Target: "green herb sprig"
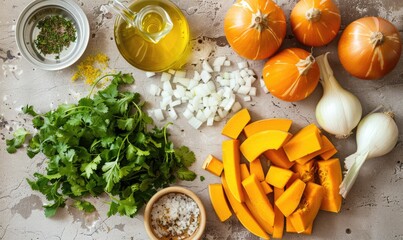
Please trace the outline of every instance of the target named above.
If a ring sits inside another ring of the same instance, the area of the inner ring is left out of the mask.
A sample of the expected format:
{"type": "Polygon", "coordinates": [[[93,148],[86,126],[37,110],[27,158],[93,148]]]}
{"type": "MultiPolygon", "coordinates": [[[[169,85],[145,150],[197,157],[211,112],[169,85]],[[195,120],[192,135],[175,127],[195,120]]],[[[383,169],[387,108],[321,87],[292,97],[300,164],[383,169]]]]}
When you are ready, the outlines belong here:
{"type": "Polygon", "coordinates": [[[38,22],[37,27],[40,31],[37,37],[34,41],[35,45],[41,53],[45,55],[50,54],[57,54],[56,59],[60,59],[60,54],[64,48],[68,48],[71,42],[75,42],[76,38],[76,30],[73,23],[69,20],[61,16],[57,15],[48,16],[38,22]]]}
{"type": "MultiPolygon", "coordinates": [[[[109,86],[95,94],[93,98],[87,97],[80,99],[77,104],[60,104],[57,109],[43,114],[37,114],[31,105],[24,107],[23,112],[33,116],[32,124],[38,131],[29,141],[27,153],[30,158],[41,152],[47,157],[46,174],[34,173],[35,180],[27,179],[32,189],[40,192],[45,195],[50,204],[44,206],[46,216],[50,217],[55,215],[58,208],[64,206],[67,198],[71,198],[75,200],[74,204],[78,209],[89,212],[94,211],[96,207],[82,198],[89,195],[98,196],[105,192],[110,196],[111,200],[108,216],[118,214],[133,217],[159,188],[165,187],[179,179],[184,180],[192,180],[196,179],[196,174],[187,168],[195,161],[195,154],[184,146],[175,149],[173,142],[169,141],[168,124],[162,128],[155,127],[152,120],[142,109],[144,104],[139,93],[118,90],[121,84],[129,84],[135,81],[130,74],[119,73],[110,75],[114,78],[109,86]]],[[[8,150],[11,154],[21,147],[26,136],[30,134],[25,130],[17,130],[14,138],[7,141],[8,150]]]]}

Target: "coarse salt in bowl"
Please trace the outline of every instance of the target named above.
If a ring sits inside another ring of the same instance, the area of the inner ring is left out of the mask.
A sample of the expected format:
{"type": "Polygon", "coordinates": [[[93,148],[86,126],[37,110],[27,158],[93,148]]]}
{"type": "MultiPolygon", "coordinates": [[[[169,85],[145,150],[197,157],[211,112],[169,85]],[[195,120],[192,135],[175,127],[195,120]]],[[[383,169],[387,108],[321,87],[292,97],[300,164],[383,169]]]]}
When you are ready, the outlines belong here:
{"type": "Polygon", "coordinates": [[[194,240],[201,239],[206,223],[206,214],[204,206],[198,196],[191,191],[185,188],[176,186],[162,189],[155,194],[147,203],[144,215],[144,220],[146,231],[150,238],[154,240],[177,239],[194,240]]]}

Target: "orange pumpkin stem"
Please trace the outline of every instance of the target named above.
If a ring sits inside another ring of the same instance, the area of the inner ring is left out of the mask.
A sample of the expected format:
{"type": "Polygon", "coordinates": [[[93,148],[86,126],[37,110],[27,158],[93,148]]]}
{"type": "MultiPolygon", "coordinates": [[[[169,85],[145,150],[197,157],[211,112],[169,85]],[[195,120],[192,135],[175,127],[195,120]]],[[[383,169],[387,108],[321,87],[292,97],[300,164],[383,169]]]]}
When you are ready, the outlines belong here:
{"type": "Polygon", "coordinates": [[[264,31],[263,30],[268,28],[268,26],[267,13],[265,16],[259,9],[256,13],[252,14],[252,23],[251,28],[255,28],[256,29],[260,32],[264,31]]]}
{"type": "Polygon", "coordinates": [[[384,34],[383,36],[382,32],[376,31],[378,32],[373,32],[371,35],[370,40],[371,38],[371,43],[375,46],[381,45],[383,43],[384,39],[384,34]]]}
{"type": "Polygon", "coordinates": [[[309,70],[315,62],[315,58],[311,55],[310,55],[305,59],[300,59],[298,63],[296,63],[296,65],[298,69],[300,75],[305,75],[307,74],[309,70]]]}
{"type": "Polygon", "coordinates": [[[321,17],[321,11],[319,9],[315,8],[310,8],[312,9],[307,10],[305,14],[306,19],[310,21],[315,22],[319,21],[321,17]]]}

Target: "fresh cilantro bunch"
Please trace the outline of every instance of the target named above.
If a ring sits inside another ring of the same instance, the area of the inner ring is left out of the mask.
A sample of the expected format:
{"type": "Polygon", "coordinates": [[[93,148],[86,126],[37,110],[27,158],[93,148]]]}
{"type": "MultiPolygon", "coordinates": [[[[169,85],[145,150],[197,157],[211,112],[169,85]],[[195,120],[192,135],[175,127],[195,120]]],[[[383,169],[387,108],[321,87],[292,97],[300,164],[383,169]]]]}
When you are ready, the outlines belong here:
{"type": "MultiPolygon", "coordinates": [[[[77,104],[60,104],[57,109],[43,114],[37,114],[31,105],[23,108],[24,112],[33,116],[32,124],[38,131],[29,141],[27,149],[28,156],[32,158],[41,151],[48,159],[45,174],[34,173],[35,180],[27,179],[32,189],[39,191],[45,195],[50,204],[44,206],[46,217],[54,216],[59,207],[63,207],[67,198],[75,199],[74,206],[84,211],[91,212],[95,210],[94,206],[82,198],[90,195],[97,196],[105,192],[110,196],[111,200],[108,216],[117,214],[133,217],[158,189],[167,186],[177,180],[194,180],[197,174],[187,169],[195,160],[195,154],[184,146],[176,149],[168,137],[167,126],[161,128],[155,127],[152,120],[142,109],[144,104],[139,93],[120,91],[119,86],[123,84],[129,84],[135,81],[130,74],[119,73],[107,75],[114,78],[109,86],[95,94],[93,98],[87,97],[80,99],[77,104]]],[[[29,133],[24,130],[17,130],[13,139],[7,141],[9,153],[13,153],[20,147],[29,133]]]]}

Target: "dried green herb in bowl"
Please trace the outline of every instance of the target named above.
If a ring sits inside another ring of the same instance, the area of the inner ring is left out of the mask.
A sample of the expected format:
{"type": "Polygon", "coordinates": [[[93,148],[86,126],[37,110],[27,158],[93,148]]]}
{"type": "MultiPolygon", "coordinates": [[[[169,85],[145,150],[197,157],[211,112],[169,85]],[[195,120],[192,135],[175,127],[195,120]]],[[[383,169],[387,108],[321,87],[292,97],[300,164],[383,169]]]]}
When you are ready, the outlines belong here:
{"type": "Polygon", "coordinates": [[[76,30],[74,24],[69,20],[61,16],[57,15],[47,16],[42,20],[38,22],[37,27],[40,31],[37,37],[34,42],[39,51],[43,54],[57,54],[55,59],[59,59],[60,55],[64,48],[68,48],[71,42],[76,42],[76,30]]]}

